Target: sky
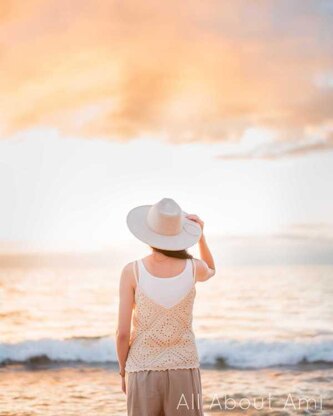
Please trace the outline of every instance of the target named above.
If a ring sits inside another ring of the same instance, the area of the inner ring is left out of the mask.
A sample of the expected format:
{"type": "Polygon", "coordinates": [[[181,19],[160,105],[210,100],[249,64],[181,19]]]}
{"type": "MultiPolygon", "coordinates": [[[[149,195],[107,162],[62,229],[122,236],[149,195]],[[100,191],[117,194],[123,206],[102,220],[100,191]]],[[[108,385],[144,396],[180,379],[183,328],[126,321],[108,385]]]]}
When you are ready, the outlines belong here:
{"type": "Polygon", "coordinates": [[[0,84],[0,249],[15,244],[35,245],[52,249],[100,249],[130,238],[125,222],[126,214],[133,206],[154,203],[164,197],[174,198],[185,210],[203,217],[208,235],[228,237],[272,235],[331,240],[333,234],[333,0],[256,0],[205,1],[178,2],[78,0],[31,0],[23,3],[16,0],[4,0],[1,5],[0,84]]]}

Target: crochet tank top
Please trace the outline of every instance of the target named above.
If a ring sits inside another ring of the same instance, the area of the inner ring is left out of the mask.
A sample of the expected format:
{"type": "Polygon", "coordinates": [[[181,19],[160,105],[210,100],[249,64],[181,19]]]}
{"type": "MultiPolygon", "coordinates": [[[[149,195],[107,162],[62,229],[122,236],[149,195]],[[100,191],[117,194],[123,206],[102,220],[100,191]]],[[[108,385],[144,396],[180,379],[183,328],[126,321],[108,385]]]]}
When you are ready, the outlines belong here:
{"type": "Polygon", "coordinates": [[[126,372],[133,372],[149,370],[157,370],[180,369],[198,368],[200,365],[192,324],[193,316],[193,306],[196,293],[195,282],[195,263],[192,259],[192,267],[187,269],[192,276],[192,284],[190,288],[187,292],[177,303],[170,307],[166,307],[158,303],[146,294],[140,285],[140,267],[136,273],[136,262],[132,262],[136,281],[135,300],[132,323],[132,329],[130,339],[130,346],[125,368],[126,372]]]}

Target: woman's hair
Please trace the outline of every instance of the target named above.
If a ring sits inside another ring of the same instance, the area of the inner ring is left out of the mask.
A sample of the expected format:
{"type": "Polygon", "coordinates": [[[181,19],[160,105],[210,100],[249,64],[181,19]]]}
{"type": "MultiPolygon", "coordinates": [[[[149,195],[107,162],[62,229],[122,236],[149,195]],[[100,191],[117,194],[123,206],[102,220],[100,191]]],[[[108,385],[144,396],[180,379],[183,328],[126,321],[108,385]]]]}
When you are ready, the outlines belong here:
{"type": "Polygon", "coordinates": [[[189,253],[188,253],[186,249],[182,250],[173,251],[169,250],[160,249],[153,247],[151,247],[153,250],[163,254],[169,257],[177,258],[182,259],[191,259],[194,257],[189,253]]]}

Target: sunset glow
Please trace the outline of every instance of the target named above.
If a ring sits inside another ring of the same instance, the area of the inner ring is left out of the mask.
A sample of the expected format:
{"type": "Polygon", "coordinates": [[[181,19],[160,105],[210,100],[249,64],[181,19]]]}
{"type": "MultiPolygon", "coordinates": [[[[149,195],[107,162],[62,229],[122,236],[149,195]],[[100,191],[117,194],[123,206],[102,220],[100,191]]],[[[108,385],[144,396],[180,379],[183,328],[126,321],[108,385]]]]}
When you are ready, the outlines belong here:
{"type": "Polygon", "coordinates": [[[4,242],[23,242],[52,247],[71,246],[94,249],[110,245],[113,240],[129,238],[124,221],[126,212],[136,203],[149,203],[165,196],[176,198],[187,208],[207,218],[207,231],[212,235],[240,235],[283,232],[291,227],[311,224],[321,232],[332,228],[333,101],[332,2],[294,0],[292,8],[287,1],[192,1],[191,7],[179,2],[158,3],[150,1],[30,1],[24,4],[16,0],[2,2],[1,27],[2,43],[1,48],[0,181],[2,192],[0,227],[0,240],[4,242]]]}
{"type": "Polygon", "coordinates": [[[195,140],[204,141],[236,140],[251,126],[264,126],[278,130],[278,140],[300,141],[306,139],[313,145],[313,140],[322,147],[332,146],[332,81],[333,77],[332,30],[328,16],[332,14],[332,3],[328,1],[294,1],[291,8],[286,0],[247,2],[239,0],[222,2],[211,0],[205,2],[191,1],[191,7],[173,0],[163,4],[150,1],[54,1],[31,0],[24,6],[17,0],[5,0],[2,4],[1,28],[2,44],[0,88],[2,92],[1,131],[2,138],[32,127],[53,127],[66,134],[95,138],[99,136],[124,140],[148,134],[178,142],[195,140]]]}

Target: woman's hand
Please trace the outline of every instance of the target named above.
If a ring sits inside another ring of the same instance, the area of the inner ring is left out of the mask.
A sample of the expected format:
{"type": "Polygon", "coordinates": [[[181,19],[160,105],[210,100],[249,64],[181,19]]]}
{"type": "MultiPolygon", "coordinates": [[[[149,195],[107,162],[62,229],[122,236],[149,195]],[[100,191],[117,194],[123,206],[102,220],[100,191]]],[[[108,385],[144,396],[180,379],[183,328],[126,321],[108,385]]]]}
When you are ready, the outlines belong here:
{"type": "Polygon", "coordinates": [[[125,377],[121,377],[121,387],[124,394],[126,394],[126,382],[125,377]]]}
{"type": "Polygon", "coordinates": [[[204,223],[197,215],[193,214],[189,214],[185,217],[195,222],[200,225],[202,232],[200,239],[198,242],[200,254],[200,258],[204,261],[197,264],[197,272],[196,277],[197,281],[204,281],[212,277],[215,273],[215,266],[214,261],[203,232],[204,228],[204,223]]]}
{"type": "Polygon", "coordinates": [[[201,220],[197,215],[193,214],[190,214],[186,215],[186,217],[187,218],[191,220],[192,220],[200,225],[202,231],[203,233],[204,225],[204,221],[201,220]]]}

